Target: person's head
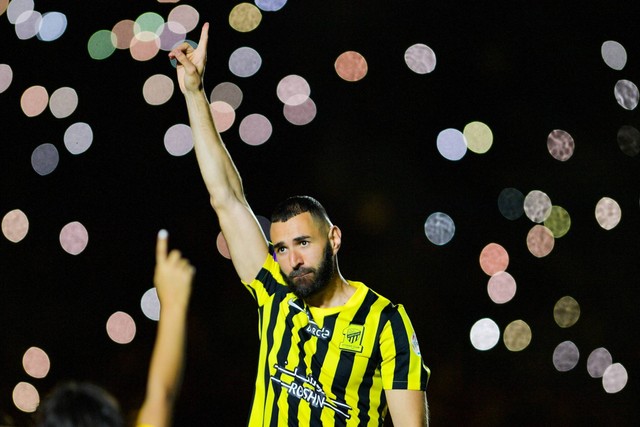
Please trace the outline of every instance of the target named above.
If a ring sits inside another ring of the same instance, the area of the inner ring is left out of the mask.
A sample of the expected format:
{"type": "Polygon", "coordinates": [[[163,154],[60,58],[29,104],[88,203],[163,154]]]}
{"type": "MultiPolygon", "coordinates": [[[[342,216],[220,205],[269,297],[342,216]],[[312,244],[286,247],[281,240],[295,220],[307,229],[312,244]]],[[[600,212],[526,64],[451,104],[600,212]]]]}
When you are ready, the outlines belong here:
{"type": "Polygon", "coordinates": [[[279,265],[284,278],[294,294],[301,298],[309,298],[323,290],[338,273],[337,261],[336,256],[341,243],[341,233],[338,227],[332,224],[323,206],[314,198],[307,196],[294,196],[278,204],[271,215],[271,239],[273,243],[279,265]]]}
{"type": "Polygon", "coordinates": [[[67,382],[57,386],[39,406],[36,416],[36,427],[124,427],[124,421],[117,400],[102,388],[90,383],[67,382]]]}

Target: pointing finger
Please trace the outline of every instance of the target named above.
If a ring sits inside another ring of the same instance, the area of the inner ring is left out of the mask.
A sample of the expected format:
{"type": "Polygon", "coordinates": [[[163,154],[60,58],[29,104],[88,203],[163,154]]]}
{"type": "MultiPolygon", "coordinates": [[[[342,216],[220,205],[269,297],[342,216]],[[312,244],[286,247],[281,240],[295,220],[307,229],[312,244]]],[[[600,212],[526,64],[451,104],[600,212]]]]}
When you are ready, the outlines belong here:
{"type": "Polygon", "coordinates": [[[167,230],[162,229],[158,232],[156,248],[156,262],[163,261],[167,258],[168,234],[167,230]]]}

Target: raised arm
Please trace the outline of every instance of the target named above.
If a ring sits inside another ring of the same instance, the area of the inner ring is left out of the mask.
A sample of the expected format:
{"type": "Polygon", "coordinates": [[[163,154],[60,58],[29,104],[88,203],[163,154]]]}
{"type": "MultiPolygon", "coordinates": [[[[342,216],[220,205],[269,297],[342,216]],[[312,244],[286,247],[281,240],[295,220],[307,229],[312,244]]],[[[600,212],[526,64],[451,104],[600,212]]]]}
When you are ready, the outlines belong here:
{"type": "Polygon", "coordinates": [[[208,101],[204,90],[203,79],[206,62],[209,24],[204,23],[199,43],[195,49],[186,42],[170,52],[169,57],[177,59],[177,72],[178,82],[186,101],[198,164],[210,197],[210,202],[218,217],[221,228],[227,242],[234,266],[242,281],[250,282],[259,271],[267,255],[268,246],[263,232],[245,197],[241,179],[237,170],[215,126],[208,101]]]}
{"type": "Polygon", "coordinates": [[[395,389],[393,390],[385,390],[385,394],[387,399],[389,410],[394,427],[428,427],[428,407],[425,392],[416,390],[401,390],[395,389]]]}
{"type": "Polygon", "coordinates": [[[137,424],[158,427],[170,426],[175,402],[180,388],[184,363],[187,309],[191,292],[192,281],[195,270],[186,259],[182,258],[180,252],[173,250],[167,255],[167,233],[163,229],[158,235],[156,250],[156,265],[154,277],[154,282],[160,302],[160,315],[157,334],[149,369],[145,399],[138,416],[137,424]]]}

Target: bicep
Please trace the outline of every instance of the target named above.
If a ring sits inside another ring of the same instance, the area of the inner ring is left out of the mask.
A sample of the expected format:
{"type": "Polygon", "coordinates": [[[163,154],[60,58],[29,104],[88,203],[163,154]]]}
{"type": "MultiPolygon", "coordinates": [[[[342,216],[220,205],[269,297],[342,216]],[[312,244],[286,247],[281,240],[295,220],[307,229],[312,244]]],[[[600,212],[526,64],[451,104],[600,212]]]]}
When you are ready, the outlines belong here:
{"type": "Polygon", "coordinates": [[[426,395],[425,391],[415,390],[391,389],[386,389],[385,393],[390,413],[394,427],[428,427],[428,413],[426,395]]]}

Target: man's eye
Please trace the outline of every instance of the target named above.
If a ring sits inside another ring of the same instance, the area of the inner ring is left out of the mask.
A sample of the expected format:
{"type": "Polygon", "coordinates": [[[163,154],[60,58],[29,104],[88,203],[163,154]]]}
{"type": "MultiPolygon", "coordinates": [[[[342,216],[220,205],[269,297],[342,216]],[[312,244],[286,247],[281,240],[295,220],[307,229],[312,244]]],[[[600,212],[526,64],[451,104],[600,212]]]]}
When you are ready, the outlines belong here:
{"type": "Polygon", "coordinates": [[[282,253],[284,252],[286,248],[282,247],[278,247],[276,250],[277,253],[282,253]]]}
{"type": "Polygon", "coordinates": [[[300,244],[302,246],[306,246],[310,243],[307,241],[301,241],[300,244]]]}

